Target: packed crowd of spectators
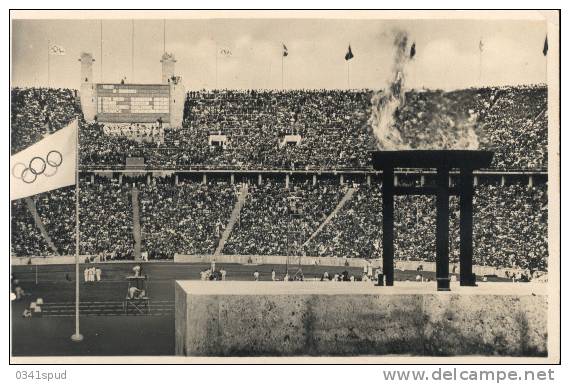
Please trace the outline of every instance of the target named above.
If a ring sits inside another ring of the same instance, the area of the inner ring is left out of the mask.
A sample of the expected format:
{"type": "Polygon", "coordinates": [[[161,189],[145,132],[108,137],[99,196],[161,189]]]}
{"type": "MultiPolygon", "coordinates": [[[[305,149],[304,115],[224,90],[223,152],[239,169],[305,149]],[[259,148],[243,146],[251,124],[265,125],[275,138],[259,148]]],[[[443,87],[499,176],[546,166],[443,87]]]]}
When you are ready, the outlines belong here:
{"type": "MultiPolygon", "coordinates": [[[[144,157],[148,167],[188,168],[192,167],[250,169],[360,169],[370,167],[369,152],[376,145],[369,122],[372,91],[292,91],[224,91],[190,91],[186,100],[184,121],[181,129],[164,129],[164,136],[156,134],[156,139],[140,141],[129,135],[110,135],[103,124],[89,124],[82,135],[82,164],[96,166],[123,166],[126,157],[144,157]],[[226,136],[225,146],[212,145],[209,136],[213,134],[226,136]],[[299,143],[283,145],[284,136],[292,134],[299,135],[301,139],[299,143]]],[[[501,169],[541,169],[547,166],[547,91],[545,86],[527,86],[460,90],[450,92],[423,90],[407,91],[405,100],[395,112],[394,125],[401,133],[405,148],[416,149],[453,148],[454,142],[462,148],[494,150],[493,167],[501,169]]],[[[137,129],[125,128],[130,132],[137,129]]]]}
{"type": "Polygon", "coordinates": [[[474,263],[479,265],[502,266],[514,266],[530,270],[547,270],[548,264],[548,208],[547,186],[543,184],[529,188],[525,185],[517,184],[502,186],[490,184],[477,186],[474,201],[474,263]]]}
{"type": "MultiPolygon", "coordinates": [[[[315,186],[310,182],[301,182],[286,189],[282,181],[269,179],[261,185],[250,185],[244,206],[223,250],[223,254],[264,255],[298,255],[374,258],[382,257],[381,237],[382,231],[382,196],[379,184],[349,185],[355,192],[315,237],[302,246],[333,211],[350,187],[322,179],[315,186]]],[[[142,252],[148,252],[149,258],[172,258],[174,253],[195,254],[213,254],[239,195],[239,186],[225,183],[182,182],[177,185],[170,179],[155,178],[149,185],[141,183],[139,196],[142,243],[142,252]]],[[[517,267],[532,270],[546,270],[548,257],[547,236],[547,185],[505,184],[484,183],[476,187],[474,201],[474,264],[496,267],[517,267]]],[[[133,238],[132,185],[102,178],[94,182],[82,183],[80,204],[81,226],[81,253],[88,254],[106,253],[110,259],[133,258],[133,238]]],[[[435,200],[433,196],[396,196],[395,201],[395,259],[411,261],[435,261],[435,200]]],[[[69,187],[39,195],[34,198],[37,211],[59,254],[74,254],[74,189],[69,187]]],[[[12,202],[12,254],[22,256],[54,254],[37,227],[24,199],[12,202]]],[[[459,198],[452,197],[450,203],[450,261],[457,261],[459,257],[459,198]]]]}
{"type": "Polygon", "coordinates": [[[37,212],[47,232],[54,244],[59,254],[67,255],[75,253],[75,186],[58,189],[34,196],[37,212]]]}
{"type": "Polygon", "coordinates": [[[366,258],[376,258],[381,256],[382,216],[382,206],[381,189],[379,184],[374,184],[370,186],[364,184],[356,186],[356,191],[352,197],[337,214],[307,246],[309,254],[320,256],[340,256],[366,258]]]}
{"type": "MultiPolygon", "coordinates": [[[[112,259],[133,258],[133,220],[130,188],[127,184],[119,185],[118,181],[98,178],[92,182],[83,180],[80,187],[80,254],[95,255],[105,253],[107,258],[112,259]]],[[[75,187],[65,187],[30,197],[41,221],[56,250],[51,248],[34,221],[32,212],[27,205],[25,198],[12,202],[12,254],[20,256],[72,255],[75,251],[75,187]]]]}
{"type": "Polygon", "coordinates": [[[142,252],[148,252],[149,258],[153,259],[172,258],[174,253],[191,254],[212,254],[228,221],[239,192],[237,187],[226,183],[221,184],[211,183],[205,185],[195,182],[181,182],[177,185],[170,179],[155,178],[153,183],[141,187],[140,196],[142,239],[142,252]]]}
{"type": "Polygon", "coordinates": [[[80,246],[81,253],[93,255],[105,253],[112,259],[127,259],[133,257],[133,213],[131,199],[131,187],[126,183],[121,183],[116,179],[98,178],[93,182],[87,181],[80,186],[80,246]]]}
{"type": "Polygon", "coordinates": [[[75,96],[75,91],[69,89],[53,88],[11,88],[11,154],[17,153],[40,140],[45,136],[58,130],[74,119],[81,111],[78,100],[75,96]]]}
{"type": "Polygon", "coordinates": [[[55,253],[49,246],[47,242],[43,237],[33,218],[32,214],[27,206],[26,199],[19,199],[11,202],[11,256],[28,256],[51,255],[55,253]]]}
{"type": "MultiPolygon", "coordinates": [[[[147,166],[153,168],[205,167],[209,168],[322,169],[369,168],[368,152],[374,141],[368,124],[372,92],[331,90],[297,91],[219,91],[188,92],[182,129],[151,129],[80,122],[81,164],[95,166],[124,166],[127,157],[143,157],[147,166]],[[228,137],[223,146],[209,144],[210,133],[228,137]],[[284,144],[285,135],[300,135],[299,144],[284,144]],[[147,135],[151,140],[136,140],[147,135]]],[[[374,258],[381,256],[381,193],[378,185],[357,185],[353,197],[305,248],[299,247],[334,209],[348,189],[321,178],[314,187],[311,182],[293,183],[288,191],[277,178],[269,178],[261,185],[251,185],[245,206],[223,250],[227,254],[284,255],[292,251],[312,255],[374,258]],[[291,215],[291,197],[297,197],[303,214],[291,215]]],[[[500,169],[544,169],[547,164],[547,90],[545,86],[528,86],[441,91],[409,91],[395,115],[395,124],[409,148],[436,147],[473,130],[481,149],[491,149],[495,152],[493,166],[500,169]]],[[[208,254],[213,252],[237,198],[237,187],[224,184],[175,183],[157,178],[153,184],[140,186],[142,249],[152,258],[171,258],[174,253],[208,254]]],[[[475,201],[474,257],[477,264],[547,269],[547,206],[546,186],[507,185],[502,186],[486,183],[477,187],[475,201]]],[[[81,252],[88,254],[108,253],[111,258],[131,258],[133,250],[133,228],[132,185],[102,178],[92,182],[81,182],[81,252]]],[[[69,123],[80,111],[76,95],[68,89],[12,88],[11,93],[11,153],[16,153],[69,123]]],[[[435,204],[432,197],[397,197],[395,215],[395,251],[397,259],[433,261],[435,256],[435,204]]],[[[72,254],[74,250],[74,188],[68,187],[33,197],[37,212],[59,254],[72,254]]],[[[22,256],[55,254],[39,231],[25,199],[12,202],[12,254],[22,256]]],[[[459,239],[457,202],[451,201],[451,259],[457,258],[459,239]]]]}
{"type": "Polygon", "coordinates": [[[323,180],[313,186],[311,181],[301,182],[287,189],[280,181],[270,181],[260,186],[251,186],[244,206],[241,211],[239,223],[235,226],[223,250],[224,254],[279,255],[301,255],[304,251],[302,245],[332,211],[345,193],[345,188],[339,187],[337,182],[323,180]]]}
{"type": "MultiPolygon", "coordinates": [[[[372,91],[315,90],[259,91],[214,90],[189,92],[186,99],[183,128],[179,130],[161,128],[138,124],[88,124],[82,128],[82,165],[123,166],[126,157],[144,157],[149,167],[178,167],[303,169],[358,168],[370,167],[368,151],[375,145],[369,121],[372,91]],[[209,134],[225,134],[228,142],[224,147],[210,145],[209,134]],[[289,134],[301,135],[301,143],[282,146],[283,138],[289,134]]],[[[520,86],[461,90],[449,92],[425,90],[407,91],[404,103],[396,110],[394,122],[408,148],[443,148],[454,142],[469,140],[479,142],[479,148],[495,151],[493,166],[502,169],[510,168],[527,169],[545,168],[547,164],[547,91],[546,86],[520,86]]],[[[12,88],[12,153],[18,152],[71,121],[81,111],[74,91],[66,89],[30,88],[12,88]]]]}

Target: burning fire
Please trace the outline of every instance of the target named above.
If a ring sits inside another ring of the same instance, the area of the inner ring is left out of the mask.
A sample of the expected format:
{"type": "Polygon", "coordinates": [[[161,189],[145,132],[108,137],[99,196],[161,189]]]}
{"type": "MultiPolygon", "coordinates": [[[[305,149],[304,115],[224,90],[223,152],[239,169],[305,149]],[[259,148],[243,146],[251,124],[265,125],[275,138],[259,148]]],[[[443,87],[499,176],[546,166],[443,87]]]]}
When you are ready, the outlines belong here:
{"type": "Polygon", "coordinates": [[[390,77],[384,90],[375,92],[371,99],[372,108],[370,117],[368,122],[374,134],[377,149],[384,150],[429,149],[478,149],[479,141],[474,128],[476,120],[476,115],[469,115],[458,113],[449,114],[447,108],[442,109],[447,112],[436,111],[432,115],[421,137],[417,136],[415,143],[410,143],[409,137],[413,133],[403,131],[397,126],[396,121],[397,112],[405,106],[405,84],[407,64],[413,59],[416,53],[415,42],[409,47],[408,32],[397,30],[392,33],[394,51],[390,77]]]}

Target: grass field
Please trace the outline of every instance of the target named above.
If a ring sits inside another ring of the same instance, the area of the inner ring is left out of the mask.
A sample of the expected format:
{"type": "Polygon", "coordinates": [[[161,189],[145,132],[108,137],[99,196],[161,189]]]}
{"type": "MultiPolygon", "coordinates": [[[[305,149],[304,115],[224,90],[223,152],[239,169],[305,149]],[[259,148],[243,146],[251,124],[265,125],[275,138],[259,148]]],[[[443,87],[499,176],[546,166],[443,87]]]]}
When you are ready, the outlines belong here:
{"type": "MultiPolygon", "coordinates": [[[[200,271],[209,268],[209,264],[188,264],[165,262],[143,264],[143,272],[149,276],[148,295],[151,299],[151,315],[126,316],[122,310],[122,301],[126,294],[128,284],[125,277],[132,273],[133,263],[102,264],[102,282],[83,283],[83,265],[81,266],[80,295],[81,301],[80,312],[81,332],[85,337],[82,343],[74,343],[69,339],[74,330],[74,302],[75,298],[74,265],[45,265],[35,266],[12,266],[12,276],[20,281],[20,286],[30,295],[21,300],[12,302],[12,356],[78,356],[82,355],[97,356],[153,356],[174,354],[174,280],[200,279],[200,271]],[[39,296],[45,301],[43,317],[25,319],[21,315],[25,308],[39,296]]],[[[282,278],[285,272],[285,265],[258,265],[224,264],[227,274],[227,280],[253,280],[253,272],[257,269],[260,273],[260,280],[271,280],[271,270],[275,269],[277,276],[282,278]]],[[[306,278],[320,277],[325,270],[330,274],[339,273],[345,270],[354,275],[360,275],[362,268],[311,266],[302,266],[306,278]]],[[[395,280],[413,280],[417,272],[395,270],[395,280]]],[[[436,275],[432,272],[424,272],[424,276],[433,279],[436,275]]],[[[298,266],[291,266],[290,271],[296,272],[298,266]]]]}

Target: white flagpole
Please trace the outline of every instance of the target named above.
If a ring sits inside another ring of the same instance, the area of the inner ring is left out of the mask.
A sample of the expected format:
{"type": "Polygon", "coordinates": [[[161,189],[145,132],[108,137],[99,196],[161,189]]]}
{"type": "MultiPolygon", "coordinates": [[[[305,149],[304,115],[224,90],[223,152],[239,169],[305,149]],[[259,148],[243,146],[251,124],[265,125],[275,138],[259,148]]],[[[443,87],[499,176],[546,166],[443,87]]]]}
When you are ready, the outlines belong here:
{"type": "Polygon", "coordinates": [[[75,231],[75,294],[76,298],[75,313],[75,332],[71,337],[71,341],[79,342],[83,340],[83,336],[80,332],[79,323],[79,305],[80,301],[79,296],[79,252],[80,248],[79,229],[80,224],[79,220],[79,158],[80,154],[79,149],[79,125],[76,119],[77,128],[76,126],[76,160],[75,179],[76,183],[75,194],[76,226],[75,231]]]}
{"type": "Polygon", "coordinates": [[[350,89],[350,60],[347,60],[347,79],[348,89],[350,89]]]}
{"type": "Polygon", "coordinates": [[[135,38],[134,36],[135,32],[135,28],[134,19],[132,19],[131,22],[131,39],[131,65],[131,77],[130,82],[134,84],[134,46],[135,38]]]}
{"type": "Polygon", "coordinates": [[[48,40],[47,49],[47,83],[48,89],[50,86],[50,40],[48,40]]]}
{"type": "Polygon", "coordinates": [[[101,61],[100,68],[100,81],[102,84],[103,74],[103,23],[101,18],[100,23],[100,63],[101,61]]]}
{"type": "Polygon", "coordinates": [[[282,64],[281,67],[282,71],[281,76],[281,85],[282,91],[284,88],[284,56],[282,52],[281,57],[282,58],[281,63],[282,64]]]}

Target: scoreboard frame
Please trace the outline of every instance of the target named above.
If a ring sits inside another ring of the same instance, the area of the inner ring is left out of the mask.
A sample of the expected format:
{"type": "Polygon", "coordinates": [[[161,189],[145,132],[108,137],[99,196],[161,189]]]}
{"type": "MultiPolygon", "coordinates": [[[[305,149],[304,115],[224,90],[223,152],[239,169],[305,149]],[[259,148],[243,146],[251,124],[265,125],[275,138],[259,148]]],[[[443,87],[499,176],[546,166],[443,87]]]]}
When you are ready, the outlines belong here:
{"type": "Polygon", "coordinates": [[[170,123],[170,86],[167,84],[136,84],[98,83],[95,85],[96,95],[96,110],[97,120],[104,123],[156,123],[159,119],[164,123],[170,123]]]}

